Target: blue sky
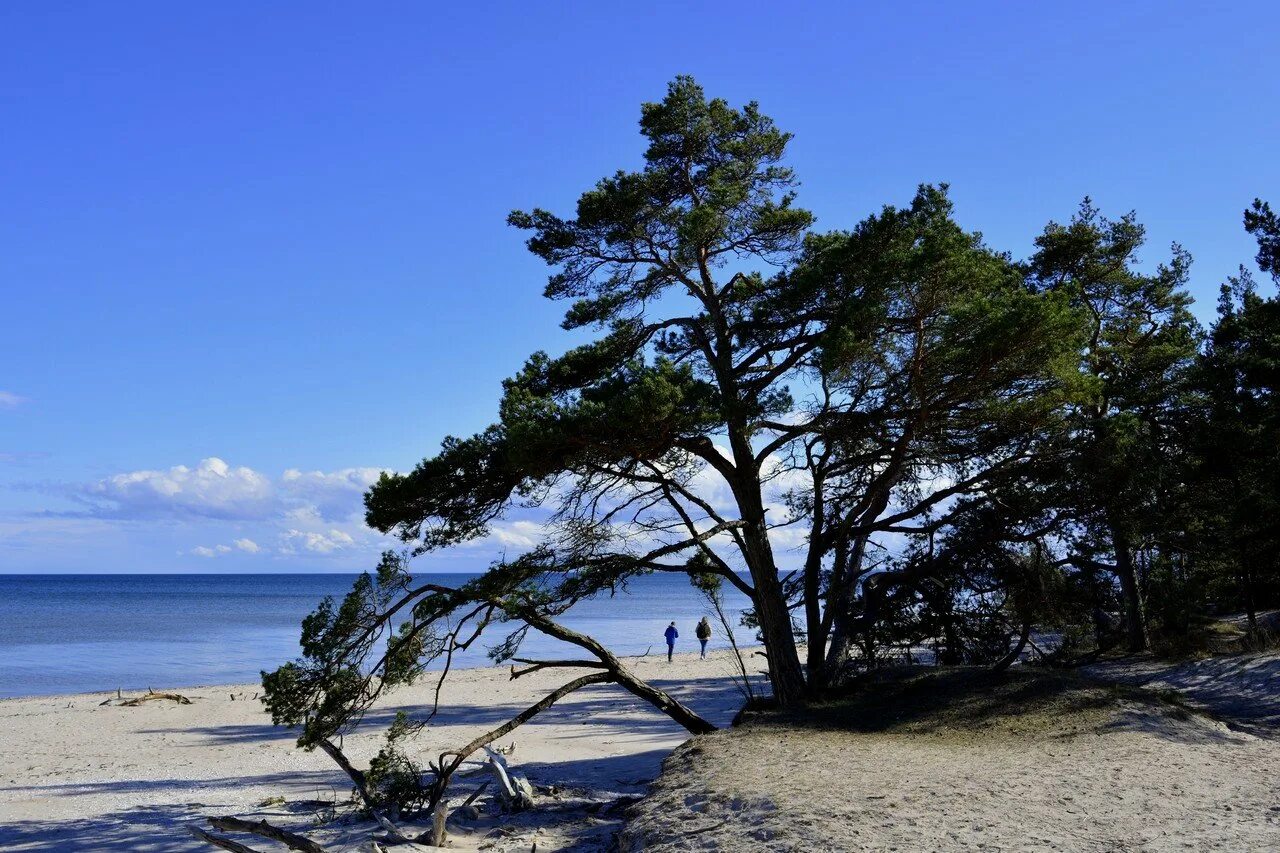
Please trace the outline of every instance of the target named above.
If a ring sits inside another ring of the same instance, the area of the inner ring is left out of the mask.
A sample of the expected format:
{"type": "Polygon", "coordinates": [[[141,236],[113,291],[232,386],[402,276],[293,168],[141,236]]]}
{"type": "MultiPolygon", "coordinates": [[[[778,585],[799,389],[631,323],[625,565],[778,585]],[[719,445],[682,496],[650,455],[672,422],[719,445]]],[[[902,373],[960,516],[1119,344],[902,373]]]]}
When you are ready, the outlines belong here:
{"type": "MultiPolygon", "coordinates": [[[[540,298],[546,272],[502,221],[509,210],[537,205],[564,212],[599,176],[639,163],[638,108],[681,72],[735,103],[753,99],[796,137],[789,158],[803,182],[799,197],[825,228],[847,227],[884,203],[905,203],[919,181],[950,181],[961,222],[1021,256],[1047,220],[1067,218],[1086,193],[1113,216],[1134,208],[1148,228],[1153,263],[1175,239],[1192,251],[1199,316],[1210,317],[1218,283],[1254,253],[1239,216],[1254,195],[1280,201],[1280,13],[1274,3],[750,4],[478,4],[442,10],[425,3],[44,4],[0,4],[0,571],[329,571],[364,569],[384,543],[359,524],[360,491],[378,469],[408,469],[449,433],[470,434],[494,416],[499,384],[534,349],[564,350],[559,307],[540,298]]],[[[502,547],[518,547],[529,530],[512,524],[499,537],[423,565],[448,571],[482,566],[502,547]]]]}

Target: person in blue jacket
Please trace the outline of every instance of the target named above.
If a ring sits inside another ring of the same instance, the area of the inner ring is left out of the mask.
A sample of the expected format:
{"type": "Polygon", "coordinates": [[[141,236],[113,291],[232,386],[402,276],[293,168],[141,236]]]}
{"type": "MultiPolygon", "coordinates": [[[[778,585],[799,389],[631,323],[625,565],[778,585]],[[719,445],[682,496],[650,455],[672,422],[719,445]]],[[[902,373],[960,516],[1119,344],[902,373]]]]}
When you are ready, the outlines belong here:
{"type": "Polygon", "coordinates": [[[674,620],[665,631],[665,636],[668,647],[668,661],[671,662],[674,650],[675,642],[679,635],[674,620]]]}

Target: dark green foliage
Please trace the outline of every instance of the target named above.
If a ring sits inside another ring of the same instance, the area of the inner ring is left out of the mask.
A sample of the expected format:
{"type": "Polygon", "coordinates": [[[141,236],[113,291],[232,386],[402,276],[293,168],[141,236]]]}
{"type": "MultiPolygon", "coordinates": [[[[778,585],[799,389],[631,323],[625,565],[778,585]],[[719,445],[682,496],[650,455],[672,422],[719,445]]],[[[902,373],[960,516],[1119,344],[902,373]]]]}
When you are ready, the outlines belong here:
{"type": "Polygon", "coordinates": [[[1184,405],[1201,332],[1188,310],[1191,300],[1184,289],[1191,258],[1176,245],[1171,260],[1148,275],[1137,270],[1136,253],[1144,241],[1144,231],[1131,214],[1117,220],[1106,220],[1087,200],[1067,226],[1051,224],[1037,241],[1037,251],[1028,268],[1039,288],[1066,293],[1085,315],[1085,340],[1079,356],[1081,397],[1069,410],[1060,487],[1071,498],[1061,504],[1071,513],[1072,558],[1116,575],[1121,588],[1130,650],[1146,646],[1142,591],[1136,563],[1140,552],[1163,534],[1168,497],[1179,479],[1176,430],[1184,405]]]}
{"type": "Polygon", "coordinates": [[[1257,264],[1262,271],[1271,275],[1280,284],[1280,219],[1272,210],[1269,204],[1259,199],[1255,199],[1251,208],[1244,213],[1244,222],[1246,231],[1255,237],[1258,243],[1257,264]]]}
{"type": "MultiPolygon", "coordinates": [[[[1217,317],[1198,367],[1197,377],[1204,417],[1189,433],[1193,461],[1193,491],[1189,498],[1189,513],[1197,517],[1192,540],[1207,593],[1212,600],[1239,602],[1254,624],[1259,608],[1280,604],[1280,396],[1280,297],[1261,297],[1248,271],[1243,269],[1222,288],[1217,317]]],[[[1280,242],[1280,225],[1267,204],[1257,200],[1245,216],[1246,226],[1259,240],[1258,264],[1280,283],[1276,252],[1280,242]]]]}
{"type": "Polygon", "coordinates": [[[743,255],[785,260],[813,219],[809,213],[792,207],[794,175],[779,164],[791,135],[780,132],[754,102],[737,111],[720,99],[707,100],[702,90],[690,77],[679,77],[670,86],[663,102],[643,105],[640,128],[648,143],[642,172],[619,172],[579,198],[575,219],[567,220],[541,209],[510,214],[509,224],[535,232],[528,242],[529,251],[560,270],[550,277],[546,290],[548,298],[575,300],[566,317],[565,328],[630,319],[643,312],[644,304],[672,286],[682,287],[706,265],[720,265],[743,255]]]}
{"type": "Polygon", "coordinates": [[[427,810],[431,791],[423,782],[425,772],[406,753],[407,742],[416,729],[404,711],[399,711],[387,731],[384,745],[370,762],[366,777],[372,808],[387,811],[393,817],[411,819],[427,810]]]}
{"type": "MultiPolygon", "coordinates": [[[[1069,655],[1101,653],[1117,643],[1182,650],[1211,609],[1280,604],[1280,425],[1275,390],[1280,368],[1280,302],[1259,297],[1245,272],[1225,289],[1219,317],[1206,338],[1189,313],[1189,256],[1178,247],[1154,270],[1138,264],[1144,233],[1134,216],[1104,218],[1087,200],[1069,223],[1046,226],[1030,259],[1019,263],[958,223],[945,185],[921,185],[906,206],[887,206],[845,231],[814,232],[812,215],[795,206],[795,177],[783,161],[789,138],[754,103],[735,109],[682,76],[641,113],[644,159],[638,171],[617,171],[580,196],[572,218],[539,209],[509,215],[533,253],[551,267],[545,295],[567,303],[563,325],[591,338],[558,356],[537,352],[504,384],[496,422],[470,438],[451,437],[406,475],[383,475],[366,496],[366,521],[419,553],[479,541],[516,508],[535,512],[543,531],[536,545],[453,589],[409,577],[406,554],[385,554],[376,577],[362,576],[342,603],[327,601],[303,624],[302,657],[263,677],[273,721],[300,729],[299,745],[329,749],[387,689],[415,680],[433,661],[445,666],[495,624],[503,631],[488,647],[494,661],[512,661],[531,630],[590,652],[600,671],[563,689],[614,680],[697,732],[710,724],[634,676],[606,648],[554,621],[581,599],[614,594],[636,576],[659,571],[685,573],[721,615],[721,584],[731,583],[751,601],[745,620],[766,646],[773,697],[784,708],[821,696],[853,671],[925,643],[945,662],[1007,665],[1025,648],[1033,629],[1066,636],[1069,655]],[[780,529],[801,545],[801,567],[783,577],[774,552],[780,529]],[[901,535],[909,547],[885,551],[901,535]]],[[[367,775],[368,799],[413,810],[441,795],[453,766],[442,757],[427,788],[406,744],[426,719],[398,718],[367,775]]],[[[1280,280],[1280,219],[1260,200],[1244,216],[1263,270],[1280,280]]]]}
{"type": "MultiPolygon", "coordinates": [[[[402,556],[387,551],[378,568],[376,581],[367,573],[361,575],[337,608],[332,598],[327,598],[303,622],[301,639],[302,657],[262,676],[264,688],[263,701],[275,724],[300,729],[298,745],[311,749],[323,740],[338,736],[369,700],[368,676],[360,667],[389,627],[379,623],[388,605],[404,592],[410,582],[402,556]]],[[[417,673],[425,642],[423,635],[392,634],[385,661],[379,674],[382,685],[388,686],[411,681],[417,673]]]]}

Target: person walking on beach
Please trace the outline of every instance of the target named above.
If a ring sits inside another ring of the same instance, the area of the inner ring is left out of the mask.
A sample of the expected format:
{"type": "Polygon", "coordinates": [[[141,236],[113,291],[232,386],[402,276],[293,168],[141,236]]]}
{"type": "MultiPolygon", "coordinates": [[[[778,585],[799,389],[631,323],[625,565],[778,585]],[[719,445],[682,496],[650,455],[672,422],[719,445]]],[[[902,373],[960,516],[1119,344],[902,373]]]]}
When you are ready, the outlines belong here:
{"type": "Polygon", "coordinates": [[[674,620],[666,630],[664,635],[668,646],[668,661],[672,662],[675,642],[679,635],[674,620]]]}
{"type": "Polygon", "coordinates": [[[700,643],[701,647],[700,655],[702,659],[706,659],[706,652],[707,644],[712,634],[712,630],[708,619],[705,615],[698,624],[696,628],[695,634],[700,643]]]}

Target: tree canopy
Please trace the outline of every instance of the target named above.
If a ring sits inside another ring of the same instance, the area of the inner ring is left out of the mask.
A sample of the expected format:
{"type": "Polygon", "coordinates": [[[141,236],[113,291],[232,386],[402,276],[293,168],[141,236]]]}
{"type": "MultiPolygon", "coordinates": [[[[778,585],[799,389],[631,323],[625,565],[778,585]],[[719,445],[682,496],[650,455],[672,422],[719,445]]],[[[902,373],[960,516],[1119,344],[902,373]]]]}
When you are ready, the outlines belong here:
{"type": "MultiPolygon", "coordinates": [[[[1090,627],[1097,651],[1113,642],[1117,623],[1135,650],[1207,600],[1187,591],[1216,585],[1254,610],[1275,595],[1275,574],[1277,310],[1244,273],[1224,290],[1223,309],[1207,340],[1189,312],[1189,256],[1179,248],[1152,270],[1136,260],[1145,233],[1132,214],[1109,220],[1086,201],[1069,223],[1045,226],[1031,258],[1017,261],[959,223],[946,185],[919,185],[904,206],[887,205],[846,230],[822,231],[796,202],[797,180],[784,161],[789,137],[752,103],[736,109],[682,76],[641,112],[642,165],[602,179],[581,195],[572,217],[534,208],[508,217],[551,270],[544,294],[566,304],[564,326],[590,338],[560,355],[537,352],[503,385],[496,421],[471,437],[451,437],[407,474],[384,474],[366,495],[367,524],[404,542],[339,605],[327,603],[303,625],[303,657],[263,677],[274,719],[301,729],[300,744],[342,756],[333,744],[385,692],[480,641],[529,672],[556,666],[589,670],[543,700],[593,684],[615,682],[695,732],[711,728],[694,710],[638,679],[603,644],[562,624],[570,607],[654,571],[686,574],[707,591],[728,582],[745,594],[766,656],[773,702],[798,706],[875,662],[885,646],[932,644],[940,661],[1010,664],[1032,641],[1032,629],[1090,627]],[[540,541],[455,588],[411,575],[411,558],[484,538],[513,513],[538,511],[540,541]],[[560,661],[518,658],[530,630],[554,637],[584,657],[560,661]],[[1219,524],[1188,525],[1213,513],[1219,524]]],[[[1259,238],[1259,268],[1280,276],[1280,224],[1260,200],[1246,214],[1246,227],[1259,238]]],[[[433,763],[436,798],[472,744],[433,763]]],[[[413,721],[405,721],[379,767],[388,768],[413,721]]],[[[348,762],[345,768],[371,801],[379,795],[348,762]]]]}

